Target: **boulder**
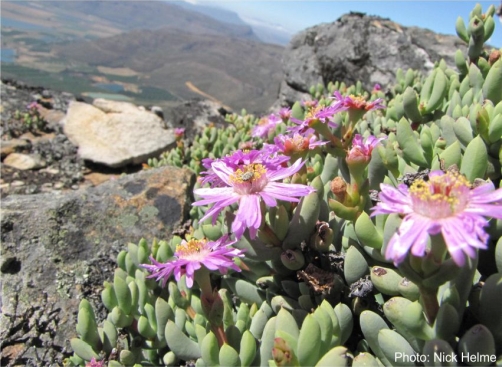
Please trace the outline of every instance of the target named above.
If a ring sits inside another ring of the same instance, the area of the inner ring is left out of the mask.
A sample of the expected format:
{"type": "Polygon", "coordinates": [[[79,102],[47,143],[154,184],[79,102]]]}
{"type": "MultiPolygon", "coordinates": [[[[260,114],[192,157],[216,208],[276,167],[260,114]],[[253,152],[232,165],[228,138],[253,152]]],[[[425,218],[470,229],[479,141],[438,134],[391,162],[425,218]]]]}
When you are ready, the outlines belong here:
{"type": "Polygon", "coordinates": [[[319,83],[326,85],[331,81],[342,81],[349,85],[361,81],[365,89],[371,91],[373,87],[377,83],[384,87],[394,82],[397,69],[401,68],[405,71],[409,68],[419,70],[426,74],[432,69],[435,63],[443,58],[449,66],[454,67],[454,55],[457,48],[465,48],[463,42],[455,36],[437,34],[429,30],[416,27],[404,27],[390,20],[375,16],[370,16],[360,13],[350,13],[343,16],[336,21],[311,27],[295,35],[284,52],[282,61],[284,77],[279,90],[279,99],[274,105],[273,109],[292,104],[296,101],[312,99],[308,92],[310,87],[319,83]]]}
{"type": "Polygon", "coordinates": [[[61,365],[64,358],[73,354],[68,340],[76,336],[75,326],[79,301],[84,297],[94,305],[99,323],[107,316],[100,297],[104,279],[111,282],[116,265],[116,255],[130,242],[137,243],[143,237],[150,243],[154,239],[169,239],[173,230],[185,222],[189,215],[191,193],[196,176],[189,170],[170,167],[164,167],[144,171],[107,182],[99,186],[65,194],[47,193],[28,195],[12,195],[2,200],[1,237],[1,274],[2,292],[0,322],[2,326],[0,338],[2,345],[2,365],[24,365],[35,366],[61,365]]]}
{"type": "Polygon", "coordinates": [[[78,154],[83,159],[115,168],[123,167],[129,164],[139,164],[145,162],[150,158],[156,157],[164,151],[175,146],[175,138],[172,130],[164,129],[165,124],[163,120],[154,113],[138,108],[134,104],[126,102],[108,101],[101,99],[96,99],[92,105],[81,102],[71,102],[63,122],[65,134],[72,143],[78,146],[78,154]]]}
{"type": "Polygon", "coordinates": [[[195,136],[203,131],[205,127],[211,124],[220,127],[226,126],[225,116],[231,112],[226,109],[220,104],[211,100],[193,99],[178,104],[166,112],[165,117],[170,124],[176,128],[185,128],[186,130],[184,136],[190,140],[193,140],[195,136]]]}

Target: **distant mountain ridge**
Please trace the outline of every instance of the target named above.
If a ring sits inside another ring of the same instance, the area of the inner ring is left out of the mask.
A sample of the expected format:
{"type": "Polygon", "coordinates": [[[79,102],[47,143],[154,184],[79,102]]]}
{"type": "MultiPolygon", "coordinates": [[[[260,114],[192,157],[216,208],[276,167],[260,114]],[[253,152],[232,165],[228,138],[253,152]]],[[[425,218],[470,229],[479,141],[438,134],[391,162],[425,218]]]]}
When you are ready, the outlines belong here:
{"type": "Polygon", "coordinates": [[[197,3],[196,5],[185,1],[181,1],[176,3],[176,4],[188,10],[201,13],[224,23],[249,26],[252,28],[254,34],[263,42],[286,46],[292,38],[293,34],[283,29],[278,29],[277,26],[260,21],[255,19],[242,17],[236,13],[216,6],[208,6],[197,3]]]}
{"type": "Polygon", "coordinates": [[[136,29],[155,29],[167,27],[184,30],[191,33],[222,34],[249,39],[259,40],[253,32],[251,27],[245,23],[239,24],[223,23],[211,17],[183,8],[180,3],[157,1],[98,1],[90,0],[68,1],[42,1],[25,2],[25,7],[36,4],[44,10],[53,12],[56,17],[73,16],[94,17],[99,18],[124,31],[136,29]]]}
{"type": "Polygon", "coordinates": [[[253,111],[264,111],[274,103],[282,72],[280,64],[283,48],[279,46],[260,43],[228,36],[207,34],[205,35],[189,33],[174,29],[164,28],[156,30],[135,30],[110,37],[90,41],[73,43],[65,45],[55,45],[53,51],[61,58],[85,63],[95,67],[102,66],[117,68],[128,68],[140,73],[145,84],[165,88],[181,98],[192,98],[194,93],[187,88],[188,82],[220,101],[234,108],[244,107],[253,111]]]}
{"type": "Polygon", "coordinates": [[[229,22],[221,22],[209,16],[188,9],[176,3],[157,1],[43,1],[26,2],[6,1],[1,2],[3,18],[12,19],[20,23],[31,23],[44,27],[43,31],[23,30],[2,27],[3,47],[16,50],[16,67],[2,67],[14,78],[30,75],[33,69],[46,72],[44,77],[51,78],[59,85],[61,78],[69,78],[68,87],[79,86],[79,91],[69,90],[75,93],[95,93],[109,92],[109,88],[123,89],[127,98],[137,99],[142,103],[161,103],[165,100],[186,99],[207,95],[218,101],[235,109],[245,108],[253,112],[262,112],[267,110],[275,100],[281,77],[280,65],[283,47],[260,42],[250,26],[242,22],[235,13],[217,9],[213,16],[228,18],[229,22]],[[155,101],[156,91],[160,91],[159,96],[155,101]],[[51,42],[45,41],[50,33],[51,42]]]}

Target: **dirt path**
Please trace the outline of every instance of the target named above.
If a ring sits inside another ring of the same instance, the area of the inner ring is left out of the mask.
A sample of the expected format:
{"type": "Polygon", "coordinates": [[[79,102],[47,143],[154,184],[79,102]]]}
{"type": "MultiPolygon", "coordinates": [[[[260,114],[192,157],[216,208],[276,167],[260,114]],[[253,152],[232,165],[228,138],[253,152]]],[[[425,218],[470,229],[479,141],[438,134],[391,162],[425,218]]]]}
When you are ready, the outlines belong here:
{"type": "Polygon", "coordinates": [[[232,110],[232,108],[224,104],[219,100],[208,94],[202,91],[198,88],[190,81],[189,81],[184,84],[191,90],[191,91],[200,95],[210,100],[220,104],[226,109],[228,110],[232,110]]]}

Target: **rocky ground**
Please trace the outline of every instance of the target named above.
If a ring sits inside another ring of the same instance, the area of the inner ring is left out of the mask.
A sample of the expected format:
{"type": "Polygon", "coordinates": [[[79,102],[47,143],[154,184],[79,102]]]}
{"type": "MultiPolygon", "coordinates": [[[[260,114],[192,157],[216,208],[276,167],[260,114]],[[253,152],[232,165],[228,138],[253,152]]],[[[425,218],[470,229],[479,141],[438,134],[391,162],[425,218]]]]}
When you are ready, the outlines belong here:
{"type": "Polygon", "coordinates": [[[1,99],[1,125],[0,129],[1,143],[1,156],[2,160],[0,186],[2,199],[11,194],[31,194],[50,191],[62,191],[75,190],[88,186],[93,186],[123,173],[130,173],[140,170],[142,166],[127,167],[119,170],[115,170],[87,162],[77,156],[77,147],[70,142],[63,132],[63,128],[60,122],[64,117],[70,101],[82,100],[68,93],[52,91],[39,87],[32,87],[25,84],[11,80],[3,79],[0,85],[1,99]]]}

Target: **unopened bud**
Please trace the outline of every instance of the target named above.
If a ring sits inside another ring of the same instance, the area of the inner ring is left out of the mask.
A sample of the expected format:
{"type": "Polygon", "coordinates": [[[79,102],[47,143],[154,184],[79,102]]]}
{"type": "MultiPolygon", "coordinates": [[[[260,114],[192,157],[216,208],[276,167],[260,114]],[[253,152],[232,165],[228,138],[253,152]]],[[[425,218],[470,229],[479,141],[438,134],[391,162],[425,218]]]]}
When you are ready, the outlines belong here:
{"type": "Polygon", "coordinates": [[[335,177],[331,182],[331,190],[340,202],[344,202],[347,194],[347,183],[340,177],[335,177]]]}

